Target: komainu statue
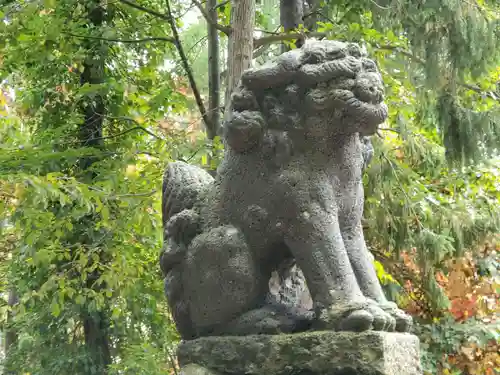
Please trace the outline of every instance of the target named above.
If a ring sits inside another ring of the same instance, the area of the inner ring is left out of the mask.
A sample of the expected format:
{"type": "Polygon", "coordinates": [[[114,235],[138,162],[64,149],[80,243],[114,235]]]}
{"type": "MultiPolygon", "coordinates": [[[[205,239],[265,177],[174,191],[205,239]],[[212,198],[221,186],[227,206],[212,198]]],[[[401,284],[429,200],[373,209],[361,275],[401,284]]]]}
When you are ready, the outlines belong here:
{"type": "Polygon", "coordinates": [[[387,117],[388,110],[383,101],[383,83],[375,63],[367,58],[357,45],[333,41],[308,41],[303,47],[283,54],[273,64],[246,71],[231,98],[231,106],[223,128],[225,155],[215,178],[200,168],[180,162],[169,163],[165,172],[163,190],[164,249],[160,262],[165,278],[165,291],[177,327],[183,339],[193,339],[201,336],[288,333],[308,330],[381,331],[409,331],[412,319],[385,298],[375,272],[372,256],[366,247],[361,224],[364,197],[362,184],[363,154],[363,137],[374,134],[387,117]],[[313,302],[312,310],[282,304],[269,294],[270,274],[286,264],[292,264],[294,260],[302,271],[313,302]]]}

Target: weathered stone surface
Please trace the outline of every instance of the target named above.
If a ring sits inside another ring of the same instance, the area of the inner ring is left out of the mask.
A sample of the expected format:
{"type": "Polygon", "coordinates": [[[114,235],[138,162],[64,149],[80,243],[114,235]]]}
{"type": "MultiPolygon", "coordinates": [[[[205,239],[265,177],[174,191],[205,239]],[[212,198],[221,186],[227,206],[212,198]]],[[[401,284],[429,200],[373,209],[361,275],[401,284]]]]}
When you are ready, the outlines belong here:
{"type": "Polygon", "coordinates": [[[362,333],[322,331],[281,335],[269,335],[206,337],[181,343],[178,349],[179,363],[184,366],[196,364],[225,375],[397,375],[422,375],[419,354],[419,341],[417,337],[409,334],[370,331],[362,333]]]}
{"type": "Polygon", "coordinates": [[[194,364],[188,364],[190,365],[184,366],[181,370],[180,375],[218,375],[218,373],[198,365],[194,364]]]}
{"type": "Polygon", "coordinates": [[[327,329],[350,331],[390,331],[408,332],[412,324],[411,318],[388,301],[384,294],[373,265],[373,258],[366,245],[361,222],[363,211],[363,166],[369,158],[363,136],[373,135],[387,118],[388,109],[384,101],[384,86],[375,62],[367,58],[363,49],[354,44],[326,40],[320,41],[308,40],[303,47],[281,55],[274,63],[246,71],[231,97],[222,132],[226,152],[214,178],[202,169],[182,162],[169,163],[165,171],[162,198],[164,233],[164,250],[160,261],[165,280],[165,290],[175,323],[183,339],[217,335],[275,334],[327,329]],[[306,285],[314,308],[307,312],[291,298],[268,299],[270,276],[281,269],[281,279],[292,264],[293,259],[304,276],[304,282],[295,283],[286,293],[292,297],[297,289],[306,285]],[[274,309],[275,301],[282,304],[274,309]]]}

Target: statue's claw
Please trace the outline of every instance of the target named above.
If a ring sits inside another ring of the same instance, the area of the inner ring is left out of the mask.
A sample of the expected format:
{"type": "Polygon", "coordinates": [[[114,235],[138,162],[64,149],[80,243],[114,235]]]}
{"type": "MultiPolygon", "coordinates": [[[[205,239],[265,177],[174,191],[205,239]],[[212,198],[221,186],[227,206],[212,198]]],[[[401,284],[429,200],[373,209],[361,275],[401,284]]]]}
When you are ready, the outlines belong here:
{"type": "Polygon", "coordinates": [[[373,328],[374,320],[374,316],[369,312],[365,310],[357,310],[350,313],[344,318],[340,322],[336,330],[347,331],[351,331],[360,332],[369,330],[373,328]]]}
{"type": "Polygon", "coordinates": [[[395,331],[400,332],[409,332],[413,325],[413,320],[411,316],[406,313],[402,310],[398,308],[396,304],[392,302],[387,302],[379,305],[379,307],[387,313],[391,315],[395,320],[395,331]]]}
{"type": "Polygon", "coordinates": [[[373,329],[374,325],[375,317],[370,311],[369,302],[363,302],[348,303],[334,306],[327,309],[323,309],[317,314],[316,329],[332,329],[338,331],[350,331],[361,332],[373,329]]]}
{"type": "Polygon", "coordinates": [[[369,300],[369,304],[367,310],[371,313],[374,318],[373,329],[377,331],[386,331],[391,332],[395,330],[396,324],[396,319],[389,313],[385,311],[380,307],[378,305],[375,301],[369,300]]]}
{"type": "Polygon", "coordinates": [[[313,312],[298,308],[277,304],[270,304],[245,313],[229,323],[224,323],[219,329],[214,331],[216,335],[244,335],[267,334],[274,335],[284,333],[302,332],[308,330],[311,326],[314,316],[313,312]]]}

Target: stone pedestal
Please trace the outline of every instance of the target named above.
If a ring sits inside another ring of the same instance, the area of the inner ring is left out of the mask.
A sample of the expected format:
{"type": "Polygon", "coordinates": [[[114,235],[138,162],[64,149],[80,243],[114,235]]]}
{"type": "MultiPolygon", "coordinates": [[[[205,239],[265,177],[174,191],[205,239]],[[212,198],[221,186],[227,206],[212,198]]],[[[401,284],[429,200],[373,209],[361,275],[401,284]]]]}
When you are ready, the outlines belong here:
{"type": "Polygon", "coordinates": [[[181,375],[422,375],[419,354],[419,341],[417,337],[409,334],[389,333],[370,331],[364,333],[321,331],[292,334],[270,335],[207,337],[180,343],[178,350],[178,359],[182,368],[181,375]]]}

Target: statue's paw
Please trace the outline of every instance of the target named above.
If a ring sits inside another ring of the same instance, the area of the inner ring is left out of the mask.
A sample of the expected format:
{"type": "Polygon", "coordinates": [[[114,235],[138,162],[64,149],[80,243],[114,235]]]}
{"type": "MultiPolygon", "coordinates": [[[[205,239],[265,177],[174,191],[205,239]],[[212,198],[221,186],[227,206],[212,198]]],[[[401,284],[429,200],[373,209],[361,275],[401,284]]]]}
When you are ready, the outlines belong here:
{"type": "Polygon", "coordinates": [[[396,320],[390,313],[383,310],[375,301],[369,300],[369,304],[367,310],[371,313],[374,318],[373,325],[373,329],[379,331],[383,331],[394,332],[396,325],[396,320]]]}
{"type": "Polygon", "coordinates": [[[200,229],[200,219],[198,213],[193,210],[186,209],[173,216],[166,224],[165,230],[168,237],[172,238],[175,242],[184,244],[188,245],[193,238],[199,233],[200,229]]]}
{"type": "Polygon", "coordinates": [[[243,335],[265,334],[274,335],[282,333],[290,333],[306,331],[310,329],[314,318],[313,312],[303,309],[274,303],[249,311],[232,321],[223,325],[216,334],[221,335],[234,335],[238,336],[243,335]]]}
{"type": "Polygon", "coordinates": [[[370,307],[367,301],[361,302],[354,302],[332,306],[327,309],[323,309],[317,314],[315,328],[320,329],[330,329],[338,331],[350,331],[361,332],[373,329],[375,317],[370,311],[370,307]]]}
{"type": "Polygon", "coordinates": [[[395,320],[395,331],[400,332],[410,332],[413,325],[413,320],[411,316],[406,313],[402,310],[398,308],[396,304],[391,302],[386,302],[378,306],[387,313],[391,315],[395,320]]]}
{"type": "Polygon", "coordinates": [[[220,374],[207,368],[194,364],[189,364],[185,366],[183,366],[180,370],[180,375],[215,375],[220,374]]]}
{"type": "Polygon", "coordinates": [[[373,328],[374,321],[374,317],[369,311],[365,310],[356,310],[351,312],[345,317],[341,320],[337,330],[344,331],[351,331],[360,332],[369,330],[373,328]]]}

